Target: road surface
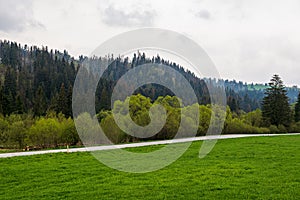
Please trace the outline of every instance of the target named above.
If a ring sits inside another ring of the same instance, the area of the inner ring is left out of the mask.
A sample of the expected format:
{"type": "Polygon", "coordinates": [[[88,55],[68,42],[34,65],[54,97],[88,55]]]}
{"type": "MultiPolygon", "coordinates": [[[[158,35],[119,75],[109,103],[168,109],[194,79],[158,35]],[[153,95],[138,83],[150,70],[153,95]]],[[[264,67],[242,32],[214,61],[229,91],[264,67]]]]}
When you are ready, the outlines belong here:
{"type": "Polygon", "coordinates": [[[104,150],[119,149],[128,148],[139,147],[164,144],[177,143],[189,142],[198,141],[217,139],[243,138],[246,137],[277,136],[298,135],[300,135],[300,133],[295,133],[291,134],[245,134],[223,135],[201,136],[200,137],[184,138],[180,139],[166,140],[149,142],[133,143],[128,144],[110,145],[104,146],[86,147],[82,148],[62,149],[53,150],[35,151],[20,152],[10,153],[6,153],[0,154],[0,158],[4,158],[22,156],[27,156],[43,154],[59,153],[68,152],[72,153],[73,152],[84,152],[99,151],[104,150]]]}

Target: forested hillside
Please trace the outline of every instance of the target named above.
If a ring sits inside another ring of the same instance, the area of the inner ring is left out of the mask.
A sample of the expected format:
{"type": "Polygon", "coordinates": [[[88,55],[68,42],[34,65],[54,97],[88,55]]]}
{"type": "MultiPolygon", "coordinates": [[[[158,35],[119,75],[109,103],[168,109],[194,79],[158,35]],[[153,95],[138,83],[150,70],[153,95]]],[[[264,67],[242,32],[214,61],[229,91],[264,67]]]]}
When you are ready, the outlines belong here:
{"type": "MultiPolygon", "coordinates": [[[[30,113],[36,116],[45,115],[47,111],[61,112],[66,116],[72,116],[71,106],[72,94],[72,88],[76,75],[78,69],[88,57],[80,56],[77,60],[70,56],[67,51],[61,52],[54,50],[50,50],[46,47],[39,48],[35,46],[29,46],[7,41],[0,41],[0,112],[4,115],[8,115],[12,113],[30,113]]],[[[232,111],[237,112],[241,110],[248,112],[252,111],[260,107],[264,94],[265,87],[260,87],[240,82],[224,80],[208,79],[200,79],[193,74],[182,67],[171,61],[165,60],[159,56],[149,58],[143,53],[136,53],[132,59],[127,58],[123,59],[119,57],[115,58],[111,55],[106,58],[112,63],[99,82],[96,94],[96,108],[97,112],[110,109],[110,95],[118,79],[130,69],[145,63],[160,63],[170,66],[185,76],[195,90],[199,103],[203,105],[211,103],[207,87],[220,87],[220,83],[226,87],[227,102],[232,111]]],[[[135,92],[150,97],[153,102],[159,96],[173,95],[173,93],[166,88],[158,85],[146,85],[135,92]]],[[[291,104],[297,100],[298,88],[287,88],[288,94],[291,104]]],[[[100,60],[102,58],[92,58],[100,60]]]]}
{"type": "MultiPolygon", "coordinates": [[[[85,69],[90,81],[95,79],[97,71],[103,69],[103,62],[111,63],[98,82],[95,101],[97,116],[101,126],[108,137],[115,143],[132,142],[143,140],[126,134],[116,125],[112,115],[111,104],[111,94],[118,80],[129,70],[146,63],[155,63],[167,65],[174,69],[186,78],[194,90],[200,105],[199,110],[200,114],[197,135],[205,135],[209,125],[212,112],[210,103],[210,95],[219,95],[221,89],[225,88],[227,99],[226,119],[224,125],[223,133],[269,133],[300,132],[300,95],[297,99],[298,93],[298,87],[286,88],[276,74],[278,85],[274,80],[266,85],[248,84],[241,82],[205,78],[201,79],[177,64],[164,59],[159,56],[149,58],[143,53],[137,52],[131,59],[116,57],[112,55],[101,58],[89,58],[81,56],[77,59],[72,58],[66,51],[62,52],[55,50],[50,50],[46,47],[41,48],[24,46],[13,42],[0,41],[0,149],[5,148],[23,149],[28,146],[35,148],[54,148],[65,145],[82,145],[75,127],[72,111],[72,99],[73,85],[79,68],[85,69]],[[289,103],[297,101],[295,108],[291,109],[289,103]],[[82,68],[87,63],[92,63],[92,68],[82,68]],[[213,93],[209,95],[208,88],[214,88],[213,93]],[[263,110],[257,109],[263,105],[263,110]]],[[[135,91],[135,95],[129,97],[124,101],[116,101],[121,115],[130,116],[138,124],[143,126],[149,123],[149,108],[155,104],[162,104],[167,110],[167,118],[165,126],[154,136],[145,140],[171,139],[176,133],[180,120],[185,121],[184,128],[187,135],[194,110],[194,104],[187,104],[179,107],[178,100],[168,88],[155,84],[143,86],[135,91]],[[127,100],[133,103],[130,107],[130,112],[124,114],[122,110],[127,100]],[[181,111],[189,111],[181,117],[181,111]]],[[[81,118],[89,120],[96,116],[90,116],[83,110],[76,118],[77,120],[81,118]]],[[[174,77],[169,77],[164,75],[163,79],[174,78],[173,84],[175,88],[182,83],[174,77]]]]}
{"type": "MultiPolygon", "coordinates": [[[[263,84],[255,84],[251,83],[251,84],[244,83],[240,81],[238,82],[234,80],[232,81],[227,80],[223,81],[223,83],[228,90],[232,90],[237,93],[238,93],[239,97],[242,97],[242,99],[239,99],[239,105],[241,109],[247,112],[251,111],[251,110],[256,108],[260,108],[262,99],[265,95],[265,90],[269,87],[267,83],[263,84]]],[[[294,104],[297,100],[297,96],[299,92],[299,88],[296,86],[292,86],[294,87],[288,87],[286,88],[287,92],[287,96],[289,97],[289,102],[290,104],[294,104]]]]}
{"type": "Polygon", "coordinates": [[[71,116],[71,107],[67,109],[65,105],[71,105],[72,86],[76,75],[76,69],[75,64],[78,63],[71,58],[70,57],[67,52],[62,53],[52,50],[48,51],[47,47],[40,48],[34,47],[22,46],[19,44],[6,41],[1,41],[0,44],[0,77],[1,75],[0,82],[0,112],[6,115],[13,113],[32,113],[35,115],[45,115],[47,110],[61,111],[66,115],[71,116]]]}

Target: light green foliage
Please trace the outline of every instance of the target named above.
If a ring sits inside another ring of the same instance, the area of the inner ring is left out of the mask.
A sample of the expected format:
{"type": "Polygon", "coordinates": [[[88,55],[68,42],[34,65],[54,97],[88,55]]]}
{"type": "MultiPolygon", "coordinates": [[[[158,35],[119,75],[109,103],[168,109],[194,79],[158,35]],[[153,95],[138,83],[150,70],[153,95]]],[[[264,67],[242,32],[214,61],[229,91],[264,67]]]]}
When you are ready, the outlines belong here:
{"type": "Polygon", "coordinates": [[[129,110],[130,116],[135,123],[141,126],[145,126],[149,124],[150,123],[149,110],[152,105],[151,102],[150,98],[145,97],[139,94],[138,95],[134,95],[129,98],[126,99],[126,100],[129,104],[129,110]]]}
{"type": "Polygon", "coordinates": [[[8,132],[10,136],[10,141],[9,141],[11,145],[15,146],[15,148],[23,149],[22,148],[24,147],[26,135],[26,131],[27,131],[25,127],[24,121],[17,121],[15,122],[14,122],[10,125],[9,126],[8,132]]]}
{"type": "Polygon", "coordinates": [[[61,138],[60,138],[62,143],[64,143],[68,145],[74,145],[79,142],[79,137],[77,133],[77,131],[75,127],[74,121],[70,118],[66,119],[67,118],[63,118],[60,125],[62,130],[61,134],[61,138]]]}
{"type": "Polygon", "coordinates": [[[270,133],[270,131],[268,128],[260,127],[262,116],[261,111],[257,110],[249,113],[243,114],[239,116],[235,113],[231,113],[231,112],[228,106],[227,108],[227,112],[226,116],[225,127],[223,131],[223,133],[228,134],[249,134],[260,133],[264,134],[266,133],[270,133]]]}
{"type": "Polygon", "coordinates": [[[25,145],[28,140],[28,136],[27,131],[28,127],[30,127],[33,122],[31,121],[33,121],[30,115],[17,115],[13,114],[8,117],[4,118],[0,117],[0,127],[1,131],[0,136],[0,146],[7,148],[11,148],[20,149],[24,148],[25,145]]]}
{"type": "MultiPolygon", "coordinates": [[[[182,137],[190,137],[190,131],[192,127],[198,126],[197,136],[206,135],[209,126],[217,126],[216,122],[225,117],[225,121],[224,125],[223,134],[251,134],[260,133],[264,134],[269,133],[281,133],[289,131],[285,127],[281,126],[276,127],[272,126],[268,128],[262,126],[263,124],[262,113],[260,109],[247,113],[233,113],[227,105],[226,114],[221,107],[215,104],[213,110],[211,105],[195,105],[181,106],[180,101],[175,97],[168,96],[164,97],[160,97],[152,104],[149,99],[140,95],[135,95],[128,99],[124,102],[120,101],[116,101],[114,105],[114,112],[119,113],[125,116],[124,119],[130,120],[132,119],[136,124],[144,126],[150,123],[149,112],[150,107],[156,104],[163,105],[167,112],[167,120],[165,125],[159,133],[148,139],[170,139],[174,137],[178,131],[180,124],[185,133],[182,137]],[[197,107],[199,108],[199,125],[194,124],[194,119],[196,115],[197,107]],[[125,107],[128,102],[130,107],[130,117],[125,107]],[[216,118],[218,120],[212,120],[212,116],[216,118]]],[[[106,133],[113,141],[118,143],[126,141],[136,141],[137,139],[127,135],[123,131],[119,129],[115,123],[111,113],[106,111],[103,111],[98,115],[101,120],[101,126],[104,126],[106,133]]],[[[297,131],[297,126],[291,126],[290,130],[297,131]]],[[[122,122],[124,126],[129,126],[126,121],[122,122]]]]}
{"type": "Polygon", "coordinates": [[[36,121],[36,122],[29,130],[29,137],[32,144],[36,143],[38,146],[45,147],[50,147],[54,146],[54,147],[58,146],[59,142],[59,137],[60,139],[62,133],[62,129],[58,120],[54,118],[41,118],[36,121]]]}
{"type": "Polygon", "coordinates": [[[269,133],[270,131],[266,128],[255,127],[245,123],[240,119],[238,118],[234,118],[228,123],[227,130],[225,130],[225,133],[234,134],[246,134],[265,133],[269,133]]]}
{"type": "Polygon", "coordinates": [[[39,148],[45,148],[61,146],[66,144],[70,145],[74,145],[78,143],[79,139],[74,123],[73,119],[69,118],[65,118],[63,114],[54,115],[56,114],[48,114],[47,117],[34,118],[30,115],[11,115],[5,118],[0,117],[0,147],[2,148],[25,149],[27,145],[39,148]]]}
{"type": "Polygon", "coordinates": [[[181,100],[174,96],[159,97],[153,102],[148,98],[138,94],[127,98],[124,102],[119,100],[114,102],[114,107],[112,111],[101,111],[96,117],[92,117],[87,113],[82,113],[75,119],[78,126],[75,129],[75,124],[73,119],[65,117],[62,113],[48,112],[45,117],[34,117],[25,114],[21,115],[14,114],[6,117],[0,116],[0,148],[24,149],[26,146],[30,146],[44,148],[50,148],[69,145],[81,145],[81,140],[85,142],[85,145],[92,145],[107,144],[106,138],[100,134],[100,126],[108,138],[114,143],[136,142],[148,140],[171,139],[177,134],[180,124],[183,131],[182,137],[189,137],[193,136],[191,130],[198,129],[197,136],[206,135],[208,129],[211,125],[213,131],[220,119],[225,118],[223,134],[281,133],[290,132],[300,132],[300,123],[292,123],[288,128],[282,125],[266,127],[262,127],[263,123],[262,110],[257,110],[247,113],[242,112],[238,113],[232,112],[227,105],[226,114],[221,107],[217,105],[182,105],[181,100]],[[118,123],[129,130],[133,130],[131,120],[137,125],[144,127],[153,122],[158,129],[157,134],[148,137],[143,139],[130,135],[126,130],[122,129],[116,124],[113,113],[121,117],[118,123]],[[166,116],[166,122],[161,127],[158,122],[162,121],[163,110],[165,110],[166,116]],[[161,106],[154,117],[151,109],[160,105],[161,106]],[[195,119],[197,116],[198,111],[199,124],[195,124],[195,119]],[[129,104],[129,110],[125,109],[129,104]],[[78,130],[80,134],[80,139],[77,132],[78,130]]]}
{"type": "Polygon", "coordinates": [[[96,117],[97,116],[93,117],[88,113],[82,113],[75,119],[76,121],[76,128],[79,133],[82,140],[83,141],[86,143],[84,144],[89,146],[89,145],[93,146],[94,145],[101,144],[103,139],[101,136],[99,128],[99,125],[96,117]]]}
{"type": "Polygon", "coordinates": [[[205,135],[207,131],[210,124],[211,114],[211,110],[208,106],[200,105],[199,108],[199,122],[198,135],[205,135]]]}
{"type": "Polygon", "coordinates": [[[262,126],[263,122],[262,118],[262,114],[261,110],[257,109],[257,110],[244,114],[243,118],[245,122],[246,123],[252,126],[258,127],[262,126]]]}
{"type": "Polygon", "coordinates": [[[9,125],[9,124],[5,118],[1,116],[0,119],[0,147],[5,147],[6,144],[8,140],[9,136],[8,132],[7,134],[7,129],[9,125]]]}
{"type": "MultiPolygon", "coordinates": [[[[193,130],[197,130],[199,128],[199,124],[195,123],[196,121],[196,117],[200,118],[199,115],[199,105],[195,104],[194,104],[190,106],[186,106],[181,109],[182,116],[181,117],[181,126],[183,127],[184,133],[183,137],[189,137],[194,136],[196,135],[191,135],[193,132],[193,130]]],[[[180,114],[179,112],[178,114],[180,114]]]]}
{"type": "Polygon", "coordinates": [[[109,114],[101,121],[101,125],[102,129],[108,138],[114,143],[119,143],[124,142],[127,140],[128,142],[128,140],[125,133],[117,126],[113,118],[112,114],[109,114]]]}

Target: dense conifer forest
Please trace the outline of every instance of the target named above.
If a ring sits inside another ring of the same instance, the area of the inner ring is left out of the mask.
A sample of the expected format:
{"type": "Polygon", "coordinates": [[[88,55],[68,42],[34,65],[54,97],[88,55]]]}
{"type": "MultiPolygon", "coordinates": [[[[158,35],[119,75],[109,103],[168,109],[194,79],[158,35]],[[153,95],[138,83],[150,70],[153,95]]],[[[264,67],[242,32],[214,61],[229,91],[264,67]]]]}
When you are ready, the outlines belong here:
{"type": "MultiPolygon", "coordinates": [[[[53,148],[66,145],[82,145],[74,124],[72,110],[72,98],[73,86],[78,70],[87,62],[101,63],[104,59],[111,63],[99,81],[95,96],[95,103],[97,116],[89,116],[85,113],[81,116],[75,116],[88,118],[97,117],[104,131],[111,140],[116,143],[138,141],[142,139],[129,136],[117,127],[112,117],[111,104],[111,95],[114,87],[119,79],[129,70],[143,64],[150,63],[164,64],[176,70],[188,80],[195,92],[198,100],[200,117],[197,135],[205,135],[209,125],[211,114],[210,95],[219,95],[221,89],[225,89],[227,101],[226,118],[223,133],[267,133],[300,132],[300,96],[298,87],[285,87],[279,76],[275,75],[269,84],[249,84],[241,82],[200,77],[173,62],[162,58],[158,55],[149,59],[144,53],[137,52],[132,58],[122,58],[109,55],[103,58],[80,56],[76,59],[69,55],[67,51],[50,50],[46,47],[27,46],[5,40],[0,42],[0,148],[7,148],[24,149],[27,145],[36,148],[53,148]],[[209,95],[208,88],[214,88],[214,93],[209,95]]],[[[153,140],[160,139],[172,139],[178,128],[180,120],[184,119],[186,123],[192,115],[194,105],[185,105],[181,109],[178,105],[178,100],[169,89],[159,85],[152,84],[143,86],[136,90],[133,96],[125,101],[130,101],[134,105],[128,114],[139,125],[144,126],[149,123],[149,108],[156,103],[162,104],[166,109],[168,116],[165,126],[159,133],[149,139],[153,140]],[[179,116],[182,109],[188,110],[187,116],[179,116]]],[[[124,105],[124,101],[118,101],[119,112],[124,105]]],[[[91,79],[96,78],[91,70],[88,74],[91,79]]],[[[190,124],[186,124],[187,131],[190,124]]]]}
{"type": "MultiPolygon", "coordinates": [[[[8,115],[12,113],[30,113],[36,116],[45,115],[50,110],[62,113],[67,116],[72,116],[71,106],[72,88],[76,75],[78,69],[88,57],[81,56],[77,59],[70,56],[67,51],[61,52],[57,50],[50,50],[46,47],[38,48],[40,47],[23,45],[5,40],[0,42],[0,112],[4,115],[8,115]]],[[[97,111],[110,109],[110,95],[114,86],[119,78],[129,70],[139,65],[146,63],[161,63],[170,66],[181,73],[190,82],[196,93],[200,104],[205,105],[210,103],[207,87],[217,87],[224,84],[227,97],[227,103],[231,110],[237,112],[241,110],[248,112],[261,108],[262,101],[267,84],[249,84],[235,81],[210,79],[204,78],[200,79],[191,72],[171,61],[165,60],[158,55],[148,59],[144,53],[137,53],[130,61],[129,58],[122,59],[118,57],[116,58],[112,55],[106,58],[112,63],[99,82],[96,97],[96,107],[97,111]]],[[[149,97],[154,101],[159,96],[172,95],[172,92],[166,88],[155,85],[147,86],[141,88],[135,92],[149,97]]],[[[297,101],[298,91],[297,87],[287,88],[287,93],[290,103],[294,103],[297,101]]]]}

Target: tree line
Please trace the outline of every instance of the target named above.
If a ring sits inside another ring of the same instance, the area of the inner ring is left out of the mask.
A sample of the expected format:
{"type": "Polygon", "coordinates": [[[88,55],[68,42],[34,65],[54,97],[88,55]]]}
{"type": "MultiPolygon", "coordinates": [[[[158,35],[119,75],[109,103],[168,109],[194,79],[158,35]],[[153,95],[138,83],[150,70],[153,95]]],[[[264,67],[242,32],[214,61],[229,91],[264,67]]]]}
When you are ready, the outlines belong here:
{"type": "Polygon", "coordinates": [[[28,147],[31,147],[37,149],[52,148],[56,148],[60,146],[73,145],[80,145],[80,140],[75,127],[73,119],[67,118],[62,114],[58,114],[58,115],[52,112],[43,117],[35,117],[31,115],[27,114],[13,114],[7,117],[0,116],[0,148],[25,149],[28,147]]]}
{"type": "MultiPolygon", "coordinates": [[[[46,47],[41,48],[24,46],[13,42],[5,41],[0,41],[0,148],[24,148],[24,146],[35,146],[39,148],[47,148],[65,145],[77,145],[81,144],[74,125],[71,105],[73,86],[77,71],[87,62],[95,63],[95,69],[86,72],[90,79],[95,79],[96,70],[101,70],[102,63],[107,61],[111,63],[98,84],[95,97],[96,111],[98,115],[96,116],[109,138],[118,143],[144,140],[127,135],[117,127],[113,119],[110,96],[115,85],[121,76],[134,67],[147,63],[155,63],[167,65],[179,72],[187,79],[195,91],[198,99],[200,116],[197,135],[204,135],[209,125],[211,113],[210,95],[219,95],[221,86],[224,82],[227,98],[226,118],[223,133],[264,133],[299,132],[300,108],[300,94],[295,104],[290,105],[291,102],[287,95],[290,90],[286,88],[278,75],[274,76],[264,90],[263,94],[254,90],[245,89],[246,86],[241,83],[231,82],[213,79],[200,79],[194,74],[175,63],[162,59],[159,55],[148,59],[144,53],[135,53],[132,59],[109,56],[102,58],[89,58],[81,56],[77,60],[71,57],[66,50],[62,53],[56,50],[50,50],[46,47]],[[209,95],[208,88],[215,88],[214,93],[209,95]]],[[[149,139],[153,140],[160,139],[169,139],[174,137],[181,120],[184,120],[187,131],[189,126],[189,120],[195,111],[192,105],[177,106],[179,101],[169,89],[152,83],[137,89],[132,97],[126,100],[132,102],[131,110],[127,114],[138,124],[145,127],[149,122],[149,108],[155,104],[162,104],[166,109],[168,118],[165,125],[159,133],[149,139]],[[186,111],[186,115],[180,118],[182,109],[186,111]]],[[[120,110],[125,104],[121,101],[116,102],[120,110]]],[[[94,117],[84,113],[80,117],[94,117]]],[[[174,82],[174,87],[181,83],[174,82]]],[[[298,88],[292,91],[298,93],[298,88]]]]}
{"type": "MultiPolygon", "coordinates": [[[[30,113],[36,116],[45,116],[48,111],[62,112],[64,115],[72,117],[72,111],[71,106],[73,85],[78,70],[85,62],[93,62],[97,64],[99,69],[101,69],[101,63],[105,60],[111,63],[98,84],[96,94],[96,111],[106,110],[111,109],[110,100],[110,96],[115,85],[121,76],[122,76],[129,70],[137,66],[148,63],[154,63],[167,65],[174,69],[184,76],[195,90],[199,104],[205,105],[210,103],[210,95],[218,95],[221,85],[225,88],[228,105],[232,111],[237,112],[241,110],[248,112],[261,108],[261,103],[264,96],[264,90],[258,90],[246,84],[240,82],[207,78],[199,78],[193,73],[179,65],[171,61],[163,59],[158,55],[151,58],[147,57],[144,53],[139,52],[130,59],[111,56],[99,58],[95,57],[91,58],[81,56],[77,59],[70,56],[67,51],[50,50],[46,47],[42,47],[22,45],[14,42],[0,40],[0,113],[6,116],[12,114],[30,113]],[[215,88],[215,94],[209,94],[208,88],[215,88]]],[[[166,88],[159,85],[152,84],[140,88],[135,92],[150,97],[153,102],[158,96],[175,95],[166,88]]],[[[298,88],[287,88],[290,99],[290,103],[294,103],[298,92],[298,88]]],[[[94,79],[93,72],[89,76],[94,79]]]]}
{"type": "Polygon", "coordinates": [[[49,52],[47,47],[39,48],[35,46],[29,47],[26,45],[23,47],[19,44],[7,41],[0,41],[0,113],[6,116],[13,114],[31,113],[35,116],[44,116],[48,110],[56,111],[57,113],[62,111],[66,116],[71,116],[71,107],[65,105],[71,105],[72,89],[78,65],[74,59],[70,57],[66,51],[62,53],[56,50],[50,50],[49,52]]]}
{"type": "MultiPolygon", "coordinates": [[[[136,142],[140,141],[155,140],[172,139],[176,134],[180,125],[181,125],[185,133],[182,137],[190,137],[190,127],[195,125],[193,121],[196,112],[199,111],[199,123],[196,128],[197,130],[196,136],[201,136],[205,135],[209,127],[213,110],[210,104],[204,105],[194,104],[185,106],[181,106],[180,101],[176,96],[160,96],[154,101],[140,94],[126,98],[125,102],[119,100],[115,102],[113,110],[103,110],[95,116],[90,116],[87,112],[77,116],[77,120],[84,120],[85,123],[95,118],[98,120],[102,129],[106,135],[112,142],[117,143],[136,142]],[[122,115],[126,119],[132,119],[138,126],[147,126],[150,122],[149,110],[152,106],[157,104],[161,105],[165,108],[167,116],[166,122],[161,130],[153,136],[146,138],[141,138],[132,136],[121,130],[114,120],[113,113],[122,115]],[[126,112],[125,106],[129,105],[129,110],[126,112]]],[[[23,149],[27,146],[31,146],[38,149],[47,148],[55,148],[68,145],[74,145],[81,146],[82,142],[77,133],[73,119],[65,117],[62,113],[49,112],[45,116],[37,117],[27,114],[13,114],[7,117],[0,116],[0,148],[6,148],[23,149]]],[[[287,99],[283,97],[285,92],[280,79],[277,75],[273,77],[271,84],[273,88],[268,91],[263,104],[263,110],[258,109],[247,113],[243,112],[235,113],[227,105],[226,112],[222,112],[223,108],[216,105],[217,109],[213,111],[219,113],[214,115],[220,118],[226,117],[222,134],[257,134],[296,132],[300,132],[300,94],[296,106],[292,109],[286,103],[287,99]],[[274,104],[273,99],[277,99],[278,104],[274,104]]],[[[87,132],[81,137],[92,138],[93,132],[87,132]]]]}

